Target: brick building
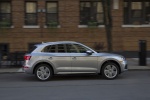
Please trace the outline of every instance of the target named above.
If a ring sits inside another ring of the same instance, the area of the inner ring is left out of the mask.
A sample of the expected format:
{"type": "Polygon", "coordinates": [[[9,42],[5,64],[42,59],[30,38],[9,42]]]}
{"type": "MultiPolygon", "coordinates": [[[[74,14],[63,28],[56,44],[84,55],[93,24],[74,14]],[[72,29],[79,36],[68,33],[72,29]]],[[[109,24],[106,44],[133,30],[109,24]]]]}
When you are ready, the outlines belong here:
{"type": "MultiPolygon", "coordinates": [[[[0,0],[0,50],[3,54],[7,54],[8,52],[23,51],[28,51],[30,48],[30,46],[36,43],[55,41],[75,41],[83,43],[93,48],[95,43],[104,43],[104,51],[108,50],[107,49],[106,36],[103,19],[103,12],[102,7],[101,0],[0,0]],[[90,28],[90,22],[96,25],[94,28],[90,28]]],[[[140,40],[147,40],[147,49],[150,50],[150,0],[112,0],[113,2],[112,8],[113,24],[112,41],[113,39],[113,51],[139,51],[138,42],[140,40]]]]}

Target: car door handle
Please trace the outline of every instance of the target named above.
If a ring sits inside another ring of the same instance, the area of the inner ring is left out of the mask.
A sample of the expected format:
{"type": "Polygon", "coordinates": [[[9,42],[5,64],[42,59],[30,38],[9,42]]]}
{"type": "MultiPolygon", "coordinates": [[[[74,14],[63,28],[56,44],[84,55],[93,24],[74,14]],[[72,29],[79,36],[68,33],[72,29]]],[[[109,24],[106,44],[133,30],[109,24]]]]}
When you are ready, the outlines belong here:
{"type": "Polygon", "coordinates": [[[54,58],[50,57],[48,59],[52,60],[54,58]]]}
{"type": "Polygon", "coordinates": [[[76,60],[76,57],[72,57],[73,60],[76,60]]]}

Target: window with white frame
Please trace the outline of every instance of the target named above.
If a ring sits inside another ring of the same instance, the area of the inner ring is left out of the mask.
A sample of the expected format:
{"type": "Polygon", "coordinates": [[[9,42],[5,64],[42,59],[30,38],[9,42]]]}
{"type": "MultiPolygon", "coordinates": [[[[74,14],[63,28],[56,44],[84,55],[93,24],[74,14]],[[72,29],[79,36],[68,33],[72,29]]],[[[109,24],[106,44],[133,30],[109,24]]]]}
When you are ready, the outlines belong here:
{"type": "Polygon", "coordinates": [[[100,0],[94,1],[87,0],[89,1],[87,1],[83,0],[85,1],[80,1],[80,25],[88,25],[89,22],[96,22],[98,26],[99,25],[104,24],[103,15],[103,11],[102,2],[101,4],[100,0]]]}
{"type": "Polygon", "coordinates": [[[25,25],[37,25],[37,2],[25,2],[25,25]]]}
{"type": "Polygon", "coordinates": [[[146,24],[150,24],[150,0],[124,0],[124,24],[137,25],[146,24]]]}
{"type": "Polygon", "coordinates": [[[0,27],[10,27],[11,25],[11,2],[7,1],[0,1],[0,27]]]}
{"type": "Polygon", "coordinates": [[[49,26],[57,26],[59,22],[58,21],[58,2],[47,2],[46,5],[46,25],[49,26]]]}

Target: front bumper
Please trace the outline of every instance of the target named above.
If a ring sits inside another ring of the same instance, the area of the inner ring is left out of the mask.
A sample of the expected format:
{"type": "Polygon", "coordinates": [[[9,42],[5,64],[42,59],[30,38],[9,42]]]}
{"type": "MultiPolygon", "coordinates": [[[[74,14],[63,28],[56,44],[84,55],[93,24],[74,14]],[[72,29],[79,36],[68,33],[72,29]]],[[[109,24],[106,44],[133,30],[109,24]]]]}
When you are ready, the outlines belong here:
{"type": "Polygon", "coordinates": [[[127,71],[128,70],[128,66],[127,61],[125,61],[122,63],[121,72],[127,71]]]}

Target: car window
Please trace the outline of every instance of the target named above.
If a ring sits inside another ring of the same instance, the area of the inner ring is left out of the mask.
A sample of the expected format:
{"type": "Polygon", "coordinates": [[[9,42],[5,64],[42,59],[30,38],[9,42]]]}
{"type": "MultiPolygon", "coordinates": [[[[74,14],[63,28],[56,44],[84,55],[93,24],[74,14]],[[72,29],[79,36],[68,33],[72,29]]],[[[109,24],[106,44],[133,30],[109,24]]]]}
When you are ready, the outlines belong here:
{"type": "Polygon", "coordinates": [[[41,51],[44,52],[53,52],[54,53],[56,49],[56,45],[49,45],[51,46],[47,46],[41,51]]]}
{"type": "Polygon", "coordinates": [[[36,45],[38,44],[42,44],[38,42],[33,42],[35,43],[29,43],[28,46],[28,53],[30,53],[34,51],[37,47],[36,45]]]}
{"type": "Polygon", "coordinates": [[[67,44],[67,52],[70,53],[78,53],[78,52],[74,45],[70,44],[67,44]]]}
{"type": "Polygon", "coordinates": [[[29,47],[28,53],[30,53],[34,51],[37,47],[33,45],[29,47]]]}
{"type": "Polygon", "coordinates": [[[63,44],[57,44],[59,45],[54,45],[46,46],[43,50],[43,52],[58,53],[66,53],[65,45],[63,44]]]}
{"type": "Polygon", "coordinates": [[[58,44],[57,47],[57,52],[60,53],[66,53],[65,46],[64,44],[58,44]]]}
{"type": "Polygon", "coordinates": [[[68,44],[67,47],[67,52],[72,53],[86,53],[86,52],[88,49],[81,45],[77,44],[68,44]]]}
{"type": "Polygon", "coordinates": [[[77,49],[78,53],[86,53],[87,49],[84,47],[78,44],[74,44],[77,49]]]}
{"type": "Polygon", "coordinates": [[[52,53],[56,52],[56,45],[51,45],[48,52],[54,52],[52,53]]]}

